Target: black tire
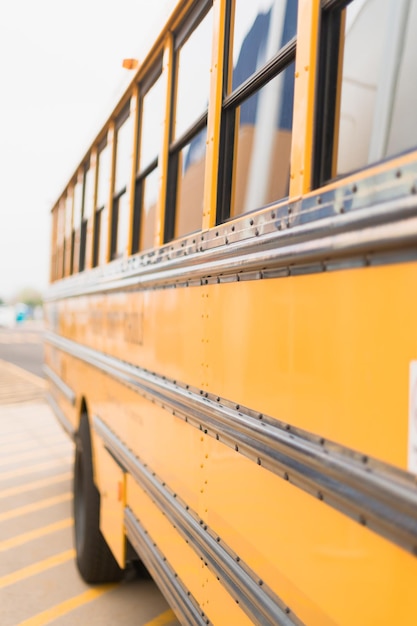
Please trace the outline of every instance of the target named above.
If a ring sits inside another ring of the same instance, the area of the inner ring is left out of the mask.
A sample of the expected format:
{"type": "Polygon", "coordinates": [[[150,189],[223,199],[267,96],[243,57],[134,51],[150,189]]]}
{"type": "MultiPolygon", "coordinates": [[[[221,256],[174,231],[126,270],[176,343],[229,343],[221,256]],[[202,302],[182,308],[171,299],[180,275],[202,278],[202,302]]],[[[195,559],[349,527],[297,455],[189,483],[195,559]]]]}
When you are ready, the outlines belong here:
{"type": "Polygon", "coordinates": [[[87,415],[83,415],[81,419],[78,434],[76,438],[76,446],[74,470],[73,501],[76,559],[78,569],[85,582],[92,584],[97,583],[114,582],[120,580],[124,573],[117,563],[108,546],[100,530],[99,524],[100,510],[100,495],[93,481],[93,472],[91,442],[89,424],[87,415]]]}

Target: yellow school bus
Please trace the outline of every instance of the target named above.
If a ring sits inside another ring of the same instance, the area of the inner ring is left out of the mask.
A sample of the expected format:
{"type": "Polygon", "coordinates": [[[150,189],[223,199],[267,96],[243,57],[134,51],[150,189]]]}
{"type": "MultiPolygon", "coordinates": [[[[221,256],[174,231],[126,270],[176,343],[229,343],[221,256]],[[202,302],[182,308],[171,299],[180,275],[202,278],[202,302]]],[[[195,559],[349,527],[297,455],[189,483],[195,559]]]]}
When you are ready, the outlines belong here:
{"type": "Polygon", "coordinates": [[[89,583],[118,580],[135,559],[147,567],[182,623],[242,626],[249,624],[413,625],[417,623],[417,293],[417,0],[177,0],[133,76],[132,81],[84,155],[52,209],[51,285],[47,297],[46,374],[50,382],[50,402],[60,422],[75,441],[74,504],[76,558],[81,575],[89,583]]]}

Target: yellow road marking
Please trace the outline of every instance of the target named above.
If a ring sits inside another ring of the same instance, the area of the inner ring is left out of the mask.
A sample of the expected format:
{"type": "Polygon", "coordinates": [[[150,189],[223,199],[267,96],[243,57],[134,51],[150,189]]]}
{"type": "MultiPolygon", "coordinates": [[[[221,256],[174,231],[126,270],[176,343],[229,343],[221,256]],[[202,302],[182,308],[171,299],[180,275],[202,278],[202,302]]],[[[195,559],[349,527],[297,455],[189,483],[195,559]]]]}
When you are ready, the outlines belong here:
{"type": "Polygon", "coordinates": [[[7,480],[14,477],[23,476],[27,474],[32,474],[42,470],[51,468],[55,466],[66,464],[70,464],[73,460],[69,458],[62,458],[60,459],[56,459],[46,462],[31,466],[21,468],[4,472],[0,472],[0,481],[7,480]]]}
{"type": "Polygon", "coordinates": [[[24,621],[20,622],[19,626],[44,626],[50,623],[56,619],[63,616],[77,608],[112,590],[116,585],[113,584],[99,587],[97,587],[88,590],[55,606],[24,621]]]}
{"type": "Polygon", "coordinates": [[[52,451],[63,446],[69,446],[69,441],[63,441],[62,442],[49,447],[43,446],[34,450],[30,451],[22,452],[18,454],[14,453],[14,454],[7,455],[0,459],[0,466],[5,465],[16,463],[25,462],[26,460],[30,460],[35,459],[39,457],[50,455],[52,451]]]}
{"type": "Polygon", "coordinates": [[[69,518],[60,521],[16,536],[0,542],[0,552],[8,550],[24,544],[39,538],[70,527],[73,525],[73,520],[69,518]]]}
{"type": "Polygon", "coordinates": [[[39,562],[33,564],[16,571],[10,574],[0,577],[0,588],[3,588],[52,568],[73,559],[75,555],[75,551],[72,549],[61,553],[39,562]]]}
{"type": "Polygon", "coordinates": [[[53,497],[27,505],[13,509],[4,513],[0,514],[0,522],[1,522],[33,512],[39,510],[53,506],[56,504],[64,502],[69,500],[73,497],[71,493],[67,493],[57,496],[53,497]]]}
{"type": "Polygon", "coordinates": [[[35,490],[47,486],[58,483],[63,482],[72,478],[72,472],[66,472],[68,473],[61,474],[21,485],[0,491],[0,499],[5,498],[35,490]]]}
{"type": "MultiPolygon", "coordinates": [[[[26,432],[26,439],[19,437],[16,441],[6,442],[4,444],[3,432],[0,444],[0,453],[5,452],[5,453],[18,452],[24,452],[26,448],[29,452],[29,450],[38,448],[41,445],[46,445],[51,447],[56,444],[59,445],[64,440],[71,443],[71,440],[63,433],[43,434],[41,441],[33,439],[34,436],[28,437],[26,432]]],[[[37,429],[37,436],[42,435],[37,429]]]]}
{"type": "Polygon", "coordinates": [[[158,616],[145,624],[145,626],[164,626],[177,619],[174,613],[170,608],[169,610],[158,616]]]}

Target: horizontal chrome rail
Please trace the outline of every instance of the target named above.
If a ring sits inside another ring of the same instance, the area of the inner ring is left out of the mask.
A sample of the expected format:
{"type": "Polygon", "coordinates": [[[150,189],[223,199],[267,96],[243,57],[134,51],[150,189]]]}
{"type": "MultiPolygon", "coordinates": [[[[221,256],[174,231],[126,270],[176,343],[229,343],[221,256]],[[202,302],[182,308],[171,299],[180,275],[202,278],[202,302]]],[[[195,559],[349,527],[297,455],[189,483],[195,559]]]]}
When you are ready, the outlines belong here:
{"type": "Polygon", "coordinates": [[[229,402],[177,384],[141,369],[64,338],[48,333],[45,338],[52,345],[129,385],[143,395],[157,402],[166,409],[203,431],[235,449],[276,474],[412,553],[417,555],[417,486],[412,475],[379,461],[370,459],[339,444],[325,441],[318,437],[267,416],[259,415],[251,410],[236,406],[229,402]]]}
{"type": "Polygon", "coordinates": [[[215,534],[184,505],[176,495],[171,493],[166,487],[114,434],[96,415],[93,420],[94,429],[103,440],[111,453],[152,498],[180,533],[185,538],[227,589],[233,598],[254,623],[264,626],[289,626],[300,623],[285,604],[253,573],[249,573],[249,568],[239,559],[234,558],[230,552],[215,534]]]}
{"type": "Polygon", "coordinates": [[[71,277],[53,285],[45,300],[51,300],[126,289],[143,289],[210,282],[220,282],[229,276],[235,276],[237,280],[246,273],[258,279],[271,276],[275,272],[284,270],[287,275],[305,265],[315,263],[324,271],[329,261],[367,255],[366,263],[372,263],[372,255],[417,247],[417,196],[412,195],[385,202],[371,207],[304,223],[300,220],[304,214],[293,214],[285,219],[286,223],[293,222],[295,227],[281,229],[281,220],[276,217],[274,228],[260,233],[261,227],[254,231],[259,236],[249,236],[227,244],[228,237],[220,237],[226,245],[201,248],[195,243],[171,257],[168,251],[161,257],[156,254],[145,261],[140,256],[88,272],[71,277]]]}
{"type": "Polygon", "coordinates": [[[165,558],[155,546],[150,536],[139,522],[130,508],[126,506],[124,514],[124,521],[128,538],[136,551],[156,582],[163,592],[170,605],[180,613],[183,619],[183,623],[189,624],[191,626],[207,626],[210,622],[205,614],[198,609],[198,605],[185,588],[174,572],[168,564],[165,558]]]}
{"type": "Polygon", "coordinates": [[[76,395],[74,391],[63,381],[61,377],[56,374],[48,365],[43,365],[43,370],[46,376],[58,389],[64,396],[72,406],[75,406],[76,400],[76,395]]]}

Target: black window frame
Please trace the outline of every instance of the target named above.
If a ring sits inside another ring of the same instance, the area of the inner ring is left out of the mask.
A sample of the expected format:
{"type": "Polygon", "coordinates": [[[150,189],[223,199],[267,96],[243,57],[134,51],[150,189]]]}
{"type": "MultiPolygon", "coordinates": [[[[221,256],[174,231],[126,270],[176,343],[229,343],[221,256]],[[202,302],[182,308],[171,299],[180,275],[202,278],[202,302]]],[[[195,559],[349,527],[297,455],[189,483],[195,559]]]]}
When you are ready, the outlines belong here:
{"type": "MultiPolygon", "coordinates": [[[[116,182],[115,179],[112,192],[112,205],[111,209],[112,213],[111,219],[112,221],[110,235],[111,239],[110,250],[110,260],[114,260],[120,258],[121,254],[117,249],[119,214],[119,206],[120,198],[126,193],[128,181],[122,188],[116,190],[116,182]]],[[[115,173],[117,166],[117,158],[118,154],[117,149],[118,133],[123,124],[127,121],[130,116],[130,98],[118,116],[115,123],[115,140],[116,144],[115,149],[115,161],[113,165],[115,173]]]]}
{"type": "Polygon", "coordinates": [[[140,243],[142,219],[143,207],[143,198],[144,184],[148,176],[158,167],[159,161],[158,155],[150,162],[145,165],[142,170],[138,170],[141,146],[143,100],[162,75],[163,71],[163,56],[161,54],[147,73],[145,77],[139,83],[139,99],[137,115],[138,115],[138,131],[137,150],[135,167],[136,171],[134,197],[133,222],[131,248],[133,254],[140,251],[140,243]]]}
{"type": "MultiPolygon", "coordinates": [[[[94,206],[94,223],[93,246],[93,267],[97,267],[99,263],[101,236],[101,230],[103,226],[102,221],[102,217],[106,204],[94,206]]],[[[108,145],[107,132],[103,139],[99,143],[97,147],[97,159],[98,171],[96,171],[95,181],[96,193],[98,197],[98,188],[100,172],[100,155],[108,145]]]]}
{"type": "Polygon", "coordinates": [[[233,178],[232,176],[235,144],[236,125],[235,120],[238,107],[289,67],[291,63],[295,63],[297,36],[292,37],[276,54],[250,76],[233,91],[229,94],[227,89],[229,74],[232,70],[229,60],[231,52],[230,48],[232,23],[232,0],[228,0],[227,4],[226,19],[226,36],[224,52],[223,100],[222,104],[219,153],[221,157],[219,164],[216,210],[216,225],[238,218],[230,216],[233,178]]]}
{"type": "Polygon", "coordinates": [[[190,12],[174,36],[174,55],[172,83],[174,87],[171,96],[170,142],[169,146],[168,157],[167,192],[166,196],[164,230],[164,244],[172,241],[175,237],[175,225],[177,209],[177,196],[179,155],[182,149],[207,126],[208,116],[208,108],[177,138],[173,139],[176,91],[178,74],[178,54],[179,50],[201,23],[213,6],[213,0],[201,0],[190,12]]]}
{"type": "Polygon", "coordinates": [[[338,90],[338,77],[342,19],[342,12],[353,0],[322,0],[319,33],[318,68],[318,77],[315,104],[314,141],[312,177],[312,188],[318,188],[322,186],[333,178],[333,163],[335,147],[334,143],[335,139],[336,110],[338,90]]]}

